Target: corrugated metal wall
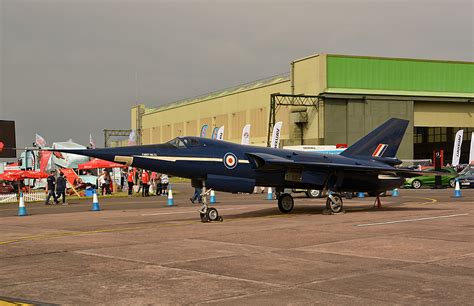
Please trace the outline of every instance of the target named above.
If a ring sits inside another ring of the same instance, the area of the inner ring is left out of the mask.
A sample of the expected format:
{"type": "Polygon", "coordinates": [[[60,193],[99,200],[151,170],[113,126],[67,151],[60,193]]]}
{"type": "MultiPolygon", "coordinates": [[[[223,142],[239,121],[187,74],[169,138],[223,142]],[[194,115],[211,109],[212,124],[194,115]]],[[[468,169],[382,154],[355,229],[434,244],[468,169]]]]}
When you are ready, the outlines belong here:
{"type": "Polygon", "coordinates": [[[344,88],[401,91],[438,92],[467,93],[474,93],[474,63],[430,61],[403,59],[371,58],[330,55],[327,55],[327,88],[344,88]]]}

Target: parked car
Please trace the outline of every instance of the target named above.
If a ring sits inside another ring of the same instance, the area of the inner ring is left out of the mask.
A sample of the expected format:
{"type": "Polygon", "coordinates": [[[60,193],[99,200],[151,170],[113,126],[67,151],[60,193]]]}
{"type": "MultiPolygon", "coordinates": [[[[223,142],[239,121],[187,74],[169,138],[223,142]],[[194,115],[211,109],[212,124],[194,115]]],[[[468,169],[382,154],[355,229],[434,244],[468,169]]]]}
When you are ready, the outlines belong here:
{"type": "MultiPolygon", "coordinates": [[[[430,187],[435,186],[435,175],[427,175],[425,176],[418,176],[406,179],[404,186],[406,188],[411,188],[418,189],[425,185],[430,187]]],[[[455,169],[446,167],[439,170],[439,172],[443,172],[447,174],[441,176],[441,182],[442,186],[448,186],[454,188],[455,186],[455,179],[458,175],[455,169]]],[[[429,168],[425,168],[422,172],[429,171],[434,171],[433,167],[429,168]]]]}
{"type": "Polygon", "coordinates": [[[292,193],[305,193],[306,196],[310,198],[319,198],[323,196],[322,190],[312,189],[292,189],[292,193]]]}
{"type": "Polygon", "coordinates": [[[460,183],[460,187],[473,188],[474,188],[474,166],[468,166],[462,170],[459,174],[459,175],[458,179],[460,183]]]}

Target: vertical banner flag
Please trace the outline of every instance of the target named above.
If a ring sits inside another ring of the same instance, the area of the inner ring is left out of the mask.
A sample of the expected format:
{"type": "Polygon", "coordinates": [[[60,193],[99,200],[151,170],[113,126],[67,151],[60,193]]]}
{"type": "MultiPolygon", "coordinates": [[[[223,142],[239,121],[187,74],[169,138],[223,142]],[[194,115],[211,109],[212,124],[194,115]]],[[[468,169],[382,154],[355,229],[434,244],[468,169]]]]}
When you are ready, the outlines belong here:
{"type": "Polygon", "coordinates": [[[223,140],[224,134],[224,126],[221,126],[218,130],[216,138],[218,140],[223,140]]]}
{"type": "Polygon", "coordinates": [[[89,144],[92,149],[95,149],[96,147],[95,143],[92,137],[92,134],[90,134],[89,144]]]}
{"type": "Polygon", "coordinates": [[[132,146],[137,145],[136,138],[136,134],[135,130],[132,130],[129,136],[128,143],[129,146],[132,146]]]}
{"type": "Polygon", "coordinates": [[[214,139],[216,139],[219,128],[218,127],[214,127],[214,129],[213,129],[211,138],[214,139]]]}
{"type": "Polygon", "coordinates": [[[35,141],[36,145],[40,147],[45,147],[47,144],[44,138],[38,134],[36,134],[35,141]]]}
{"type": "Polygon", "coordinates": [[[243,129],[242,134],[241,144],[245,145],[249,145],[250,144],[249,140],[250,134],[250,130],[251,124],[246,124],[243,129]]]}
{"type": "Polygon", "coordinates": [[[471,139],[470,149],[469,162],[470,164],[474,164],[474,132],[472,132],[471,139]]]}
{"type": "Polygon", "coordinates": [[[280,137],[282,125],[282,121],[278,121],[280,122],[276,122],[273,128],[271,143],[271,147],[274,148],[279,148],[280,141],[280,137]]]}
{"type": "Polygon", "coordinates": [[[207,133],[208,125],[206,124],[204,124],[201,129],[200,137],[201,137],[205,138],[207,133]]]}
{"type": "Polygon", "coordinates": [[[463,137],[463,130],[459,130],[456,134],[455,136],[455,140],[454,144],[452,160],[452,166],[458,166],[459,164],[460,157],[461,153],[461,148],[463,137]]]}

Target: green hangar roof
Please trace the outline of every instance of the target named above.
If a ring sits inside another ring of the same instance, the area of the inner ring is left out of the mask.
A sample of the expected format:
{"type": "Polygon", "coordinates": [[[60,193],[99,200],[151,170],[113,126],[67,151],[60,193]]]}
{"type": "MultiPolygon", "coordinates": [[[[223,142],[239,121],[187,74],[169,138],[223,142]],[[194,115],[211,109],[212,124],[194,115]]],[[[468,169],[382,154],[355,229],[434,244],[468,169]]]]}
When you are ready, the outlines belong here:
{"type": "Polygon", "coordinates": [[[327,55],[327,92],[359,92],[400,93],[440,96],[474,96],[474,63],[470,62],[439,61],[407,59],[348,56],[337,55],[327,55]]]}

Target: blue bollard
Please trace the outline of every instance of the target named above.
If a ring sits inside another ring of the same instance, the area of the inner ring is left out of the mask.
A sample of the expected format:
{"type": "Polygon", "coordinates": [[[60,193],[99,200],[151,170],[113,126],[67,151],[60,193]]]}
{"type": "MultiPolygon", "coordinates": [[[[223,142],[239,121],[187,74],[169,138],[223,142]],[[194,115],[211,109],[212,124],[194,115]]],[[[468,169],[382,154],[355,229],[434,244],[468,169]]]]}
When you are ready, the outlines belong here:
{"type": "Polygon", "coordinates": [[[21,191],[20,194],[19,205],[18,216],[27,216],[27,212],[24,201],[23,193],[21,191]]]}
{"type": "Polygon", "coordinates": [[[358,196],[357,194],[358,198],[364,198],[365,196],[365,192],[358,192],[358,196]]]}
{"type": "Polygon", "coordinates": [[[93,194],[93,205],[91,211],[99,211],[101,210],[98,199],[97,193],[94,189],[93,194]]]}
{"type": "Polygon", "coordinates": [[[454,193],[454,197],[462,197],[459,181],[460,180],[456,179],[455,189],[454,193]]]}
{"type": "Polygon", "coordinates": [[[399,192],[398,188],[394,188],[396,189],[393,189],[392,193],[392,197],[398,197],[399,196],[399,192]]]}
{"type": "Polygon", "coordinates": [[[174,206],[174,202],[173,195],[171,187],[171,184],[168,189],[167,204],[169,206],[174,206]]]}
{"type": "Polygon", "coordinates": [[[214,190],[211,190],[210,195],[210,204],[212,204],[216,203],[216,199],[214,190]]]}
{"type": "Polygon", "coordinates": [[[267,198],[267,200],[273,200],[273,192],[271,187],[268,187],[267,198]]]}

